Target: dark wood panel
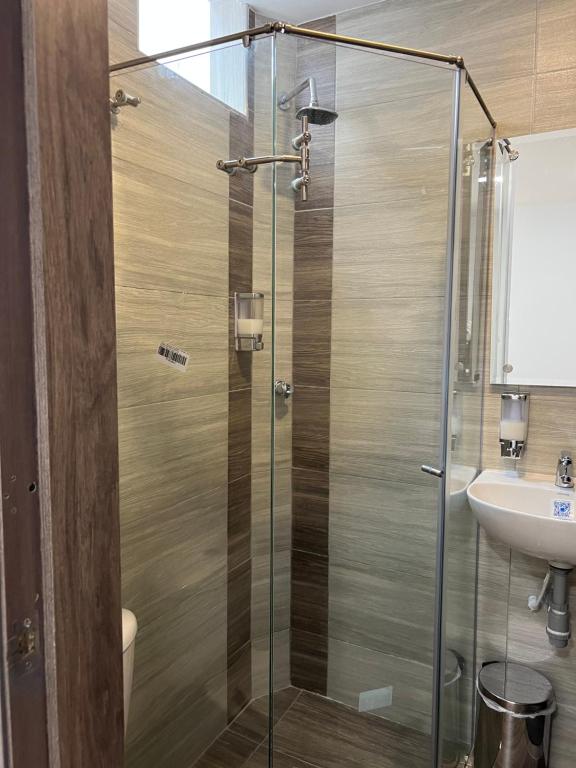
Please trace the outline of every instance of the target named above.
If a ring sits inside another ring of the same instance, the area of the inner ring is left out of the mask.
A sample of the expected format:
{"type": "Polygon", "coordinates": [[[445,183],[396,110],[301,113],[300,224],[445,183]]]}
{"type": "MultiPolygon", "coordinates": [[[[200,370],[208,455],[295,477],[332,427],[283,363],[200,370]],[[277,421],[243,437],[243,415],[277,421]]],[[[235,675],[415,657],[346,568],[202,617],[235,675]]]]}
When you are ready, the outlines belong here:
{"type": "Polygon", "coordinates": [[[50,468],[50,510],[53,545],[58,716],[61,768],[88,766],[112,768],[122,765],[123,739],[116,375],[110,133],[106,0],[64,0],[55,4],[33,0],[28,10],[34,15],[36,103],[28,106],[29,112],[37,111],[36,204],[41,207],[34,219],[42,224],[35,235],[44,283],[44,316],[37,315],[38,345],[46,350],[46,441],[41,444],[42,459],[50,468]]]}
{"type": "MultiPolygon", "coordinates": [[[[41,768],[49,765],[43,628],[44,594],[42,581],[39,497],[36,489],[39,479],[38,466],[31,253],[29,239],[29,214],[27,166],[25,83],[21,4],[19,0],[8,0],[0,5],[0,100],[5,107],[0,124],[0,301],[0,355],[3,363],[0,369],[0,426],[1,514],[3,551],[0,555],[0,582],[5,602],[5,626],[0,627],[9,647],[3,650],[3,666],[7,657],[10,728],[5,737],[11,742],[14,765],[41,768]],[[26,619],[31,619],[37,638],[37,651],[24,660],[16,651],[20,632],[26,619]]],[[[0,764],[3,751],[0,746],[0,764]]]]}

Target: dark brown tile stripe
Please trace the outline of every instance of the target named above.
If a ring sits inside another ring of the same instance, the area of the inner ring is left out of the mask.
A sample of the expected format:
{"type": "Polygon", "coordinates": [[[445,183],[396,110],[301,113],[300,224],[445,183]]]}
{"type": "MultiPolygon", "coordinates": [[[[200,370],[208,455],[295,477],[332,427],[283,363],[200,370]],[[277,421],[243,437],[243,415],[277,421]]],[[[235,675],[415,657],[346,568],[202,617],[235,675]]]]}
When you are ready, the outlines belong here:
{"type": "MultiPolygon", "coordinates": [[[[335,126],[312,126],[311,168],[312,180],[308,202],[295,201],[294,260],[293,376],[295,388],[293,407],[293,479],[291,586],[291,675],[293,685],[318,693],[326,694],[328,643],[328,555],[329,497],[330,372],[335,126]]],[[[332,109],[335,105],[335,48],[331,45],[303,40],[298,46],[298,81],[312,75],[317,81],[320,103],[332,109]]],[[[335,32],[335,17],[329,17],[306,25],[314,28],[335,32]]]]}
{"type": "MultiPolygon", "coordinates": [[[[234,348],[234,292],[252,291],[253,250],[253,175],[246,173],[239,173],[229,178],[229,380],[228,435],[228,505],[227,670],[228,720],[232,720],[252,697],[251,604],[252,580],[251,545],[251,485],[252,357],[250,353],[237,353],[234,348]]],[[[248,116],[231,111],[229,122],[229,158],[253,154],[254,136],[253,112],[254,106],[254,68],[253,51],[248,49],[248,116]]],[[[250,10],[250,26],[254,24],[254,14],[250,10]]],[[[219,754],[214,763],[218,765],[219,754]]]]}

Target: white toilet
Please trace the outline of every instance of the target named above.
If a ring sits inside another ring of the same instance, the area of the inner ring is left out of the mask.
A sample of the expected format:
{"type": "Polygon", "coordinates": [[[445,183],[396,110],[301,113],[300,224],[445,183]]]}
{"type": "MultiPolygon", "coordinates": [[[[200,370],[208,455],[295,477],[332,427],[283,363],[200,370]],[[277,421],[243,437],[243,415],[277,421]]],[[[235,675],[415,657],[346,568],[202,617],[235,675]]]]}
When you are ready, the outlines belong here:
{"type": "Polygon", "coordinates": [[[126,609],[122,609],[122,630],[123,652],[123,680],[124,702],[124,727],[125,733],[127,727],[129,710],[133,676],[135,639],[137,632],[137,621],[135,615],[130,611],[126,609]]]}

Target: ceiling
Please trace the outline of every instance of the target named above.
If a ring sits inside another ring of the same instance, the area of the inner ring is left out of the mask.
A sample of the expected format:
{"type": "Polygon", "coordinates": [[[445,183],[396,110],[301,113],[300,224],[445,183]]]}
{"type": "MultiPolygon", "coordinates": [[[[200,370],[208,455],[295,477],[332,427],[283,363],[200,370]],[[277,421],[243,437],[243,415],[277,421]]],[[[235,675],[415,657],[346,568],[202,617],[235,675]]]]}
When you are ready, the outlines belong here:
{"type": "Polygon", "coordinates": [[[255,10],[275,20],[285,21],[298,24],[307,21],[365,5],[371,4],[375,0],[258,0],[250,4],[255,10]]]}

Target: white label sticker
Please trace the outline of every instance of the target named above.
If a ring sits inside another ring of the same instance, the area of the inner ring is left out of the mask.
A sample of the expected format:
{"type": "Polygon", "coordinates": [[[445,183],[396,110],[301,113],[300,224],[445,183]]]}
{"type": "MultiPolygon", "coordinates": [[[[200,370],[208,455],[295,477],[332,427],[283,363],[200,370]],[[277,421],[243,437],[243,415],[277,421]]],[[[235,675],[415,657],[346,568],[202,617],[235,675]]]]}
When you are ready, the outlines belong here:
{"type": "Polygon", "coordinates": [[[158,348],[158,354],[164,362],[183,371],[186,369],[189,357],[188,354],[181,350],[166,344],[161,343],[158,348]]]}
{"type": "Polygon", "coordinates": [[[553,517],[560,519],[573,519],[573,502],[568,500],[554,500],[553,505],[553,517]]]}

